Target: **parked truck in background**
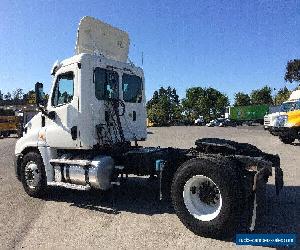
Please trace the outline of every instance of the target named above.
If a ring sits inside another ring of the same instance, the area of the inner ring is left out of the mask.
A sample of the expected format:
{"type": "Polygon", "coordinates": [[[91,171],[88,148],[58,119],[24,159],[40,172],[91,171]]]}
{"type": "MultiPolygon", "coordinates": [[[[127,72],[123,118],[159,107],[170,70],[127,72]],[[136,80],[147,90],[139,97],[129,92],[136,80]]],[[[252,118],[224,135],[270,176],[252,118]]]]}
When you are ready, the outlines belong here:
{"type": "Polygon", "coordinates": [[[202,138],[195,141],[195,147],[188,149],[153,147],[140,147],[137,142],[147,140],[144,73],[142,69],[127,61],[129,45],[129,39],[127,33],[90,17],[84,17],[79,24],[76,47],[76,55],[55,64],[52,69],[53,83],[47,104],[44,102],[43,84],[38,82],[35,87],[37,103],[40,111],[26,126],[22,137],[17,141],[15,149],[15,164],[16,176],[22,183],[27,194],[34,197],[43,197],[49,185],[88,191],[92,189],[109,190],[120,189],[124,185],[123,179],[131,175],[157,177],[155,183],[159,199],[171,199],[175,212],[184,225],[196,234],[212,237],[224,237],[234,234],[245,211],[251,211],[251,216],[247,217],[253,230],[256,218],[256,210],[260,208],[256,194],[264,187],[274,168],[276,189],[277,194],[283,186],[283,174],[281,169],[279,156],[266,153],[251,145],[217,138],[202,138]]]}
{"type": "Polygon", "coordinates": [[[297,90],[293,91],[289,98],[287,102],[282,103],[282,108],[283,112],[280,112],[277,116],[275,120],[273,130],[272,128],[272,133],[279,136],[280,140],[284,143],[289,144],[293,143],[296,139],[300,140],[300,90],[297,90]]]}
{"type": "Polygon", "coordinates": [[[263,124],[264,120],[264,116],[268,113],[269,107],[267,104],[263,104],[259,105],[239,106],[235,106],[227,107],[225,113],[225,118],[227,118],[234,122],[238,125],[242,125],[243,123],[250,124],[255,123],[259,123],[263,124]]]}
{"type": "Polygon", "coordinates": [[[204,126],[205,124],[204,116],[198,116],[198,118],[194,121],[194,125],[199,126],[204,126]]]}
{"type": "Polygon", "coordinates": [[[3,138],[8,137],[12,134],[14,134],[18,136],[18,137],[22,136],[22,117],[18,116],[13,110],[8,110],[0,109],[0,138],[1,136],[5,137],[3,138]]]}
{"type": "Polygon", "coordinates": [[[297,101],[295,100],[289,100],[287,101],[282,103],[278,112],[271,113],[265,116],[264,119],[264,128],[269,131],[272,135],[276,135],[276,133],[275,129],[277,125],[278,117],[286,114],[293,106],[293,104],[297,101]]]}
{"type": "Polygon", "coordinates": [[[32,107],[33,106],[9,106],[9,108],[5,107],[4,108],[0,108],[0,137],[8,137],[13,134],[18,135],[16,136],[21,137],[23,132],[24,126],[38,113],[37,110],[36,106],[32,107]]]}
{"type": "Polygon", "coordinates": [[[282,109],[281,105],[277,105],[275,106],[270,106],[268,112],[269,113],[264,116],[264,129],[267,130],[268,130],[274,126],[275,119],[278,114],[281,110],[282,109]]]}

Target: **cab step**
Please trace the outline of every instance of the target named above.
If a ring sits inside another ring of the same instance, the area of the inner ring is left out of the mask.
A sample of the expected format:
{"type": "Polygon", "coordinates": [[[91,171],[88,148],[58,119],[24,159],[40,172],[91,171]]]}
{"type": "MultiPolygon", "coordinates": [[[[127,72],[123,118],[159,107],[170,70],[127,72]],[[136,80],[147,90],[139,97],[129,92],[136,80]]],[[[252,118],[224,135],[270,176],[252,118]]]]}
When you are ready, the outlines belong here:
{"type": "Polygon", "coordinates": [[[90,185],[86,185],[86,186],[74,184],[62,182],[47,182],[47,185],[50,186],[62,187],[71,189],[76,190],[87,191],[91,189],[91,186],[90,185]]]}
{"type": "Polygon", "coordinates": [[[80,160],[64,159],[52,159],[49,161],[52,166],[59,165],[76,165],[84,167],[85,166],[91,165],[91,161],[89,160],[80,160]]]}

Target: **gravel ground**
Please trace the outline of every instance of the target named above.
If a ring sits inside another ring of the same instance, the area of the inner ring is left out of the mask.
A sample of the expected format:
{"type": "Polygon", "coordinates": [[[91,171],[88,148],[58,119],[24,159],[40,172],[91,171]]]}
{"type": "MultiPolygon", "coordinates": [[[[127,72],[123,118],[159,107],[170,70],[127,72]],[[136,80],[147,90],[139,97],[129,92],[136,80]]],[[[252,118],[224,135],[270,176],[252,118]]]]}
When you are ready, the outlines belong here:
{"type": "MultiPolygon", "coordinates": [[[[54,248],[68,248],[143,249],[169,249],[236,248],[235,243],[196,236],[184,227],[174,213],[169,203],[162,203],[157,200],[157,190],[147,178],[131,178],[117,195],[115,206],[118,212],[114,214],[112,210],[112,200],[104,195],[100,194],[60,189],[51,189],[49,195],[43,200],[28,197],[24,192],[21,185],[14,176],[13,163],[14,145],[17,139],[11,138],[0,139],[0,153],[1,157],[0,170],[0,196],[2,200],[0,204],[0,239],[1,249],[21,248],[35,249],[54,248]]],[[[259,127],[221,128],[193,127],[170,127],[166,128],[148,128],[148,140],[142,144],[148,146],[155,146],[188,148],[194,146],[194,142],[197,138],[206,137],[219,137],[253,144],[267,152],[280,155],[284,175],[285,187],[278,198],[275,193],[274,178],[271,178],[267,187],[267,204],[265,217],[259,218],[256,233],[286,233],[299,232],[299,205],[300,183],[298,167],[300,160],[300,144],[290,145],[284,145],[276,137],[272,136],[259,127]]]]}

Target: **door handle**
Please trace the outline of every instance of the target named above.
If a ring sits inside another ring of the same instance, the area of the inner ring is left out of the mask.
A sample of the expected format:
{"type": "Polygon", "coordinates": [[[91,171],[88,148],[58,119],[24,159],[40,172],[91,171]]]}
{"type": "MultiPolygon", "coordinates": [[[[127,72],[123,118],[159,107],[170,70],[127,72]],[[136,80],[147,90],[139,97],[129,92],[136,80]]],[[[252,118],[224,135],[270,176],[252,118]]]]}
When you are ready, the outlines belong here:
{"type": "Polygon", "coordinates": [[[133,111],[133,115],[132,113],[133,117],[133,121],[136,121],[136,111],[133,111]]]}
{"type": "Polygon", "coordinates": [[[73,140],[76,140],[77,138],[77,126],[73,126],[71,129],[71,135],[73,140]]]}

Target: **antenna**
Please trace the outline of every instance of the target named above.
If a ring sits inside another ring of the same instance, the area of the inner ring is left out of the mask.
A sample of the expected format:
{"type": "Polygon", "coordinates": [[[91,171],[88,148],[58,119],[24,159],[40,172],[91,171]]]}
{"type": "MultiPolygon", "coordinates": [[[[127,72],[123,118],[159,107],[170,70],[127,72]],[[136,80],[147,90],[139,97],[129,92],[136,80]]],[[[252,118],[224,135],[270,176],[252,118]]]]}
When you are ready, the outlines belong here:
{"type": "Polygon", "coordinates": [[[143,50],[141,54],[142,65],[143,67],[144,57],[143,50]]]}

